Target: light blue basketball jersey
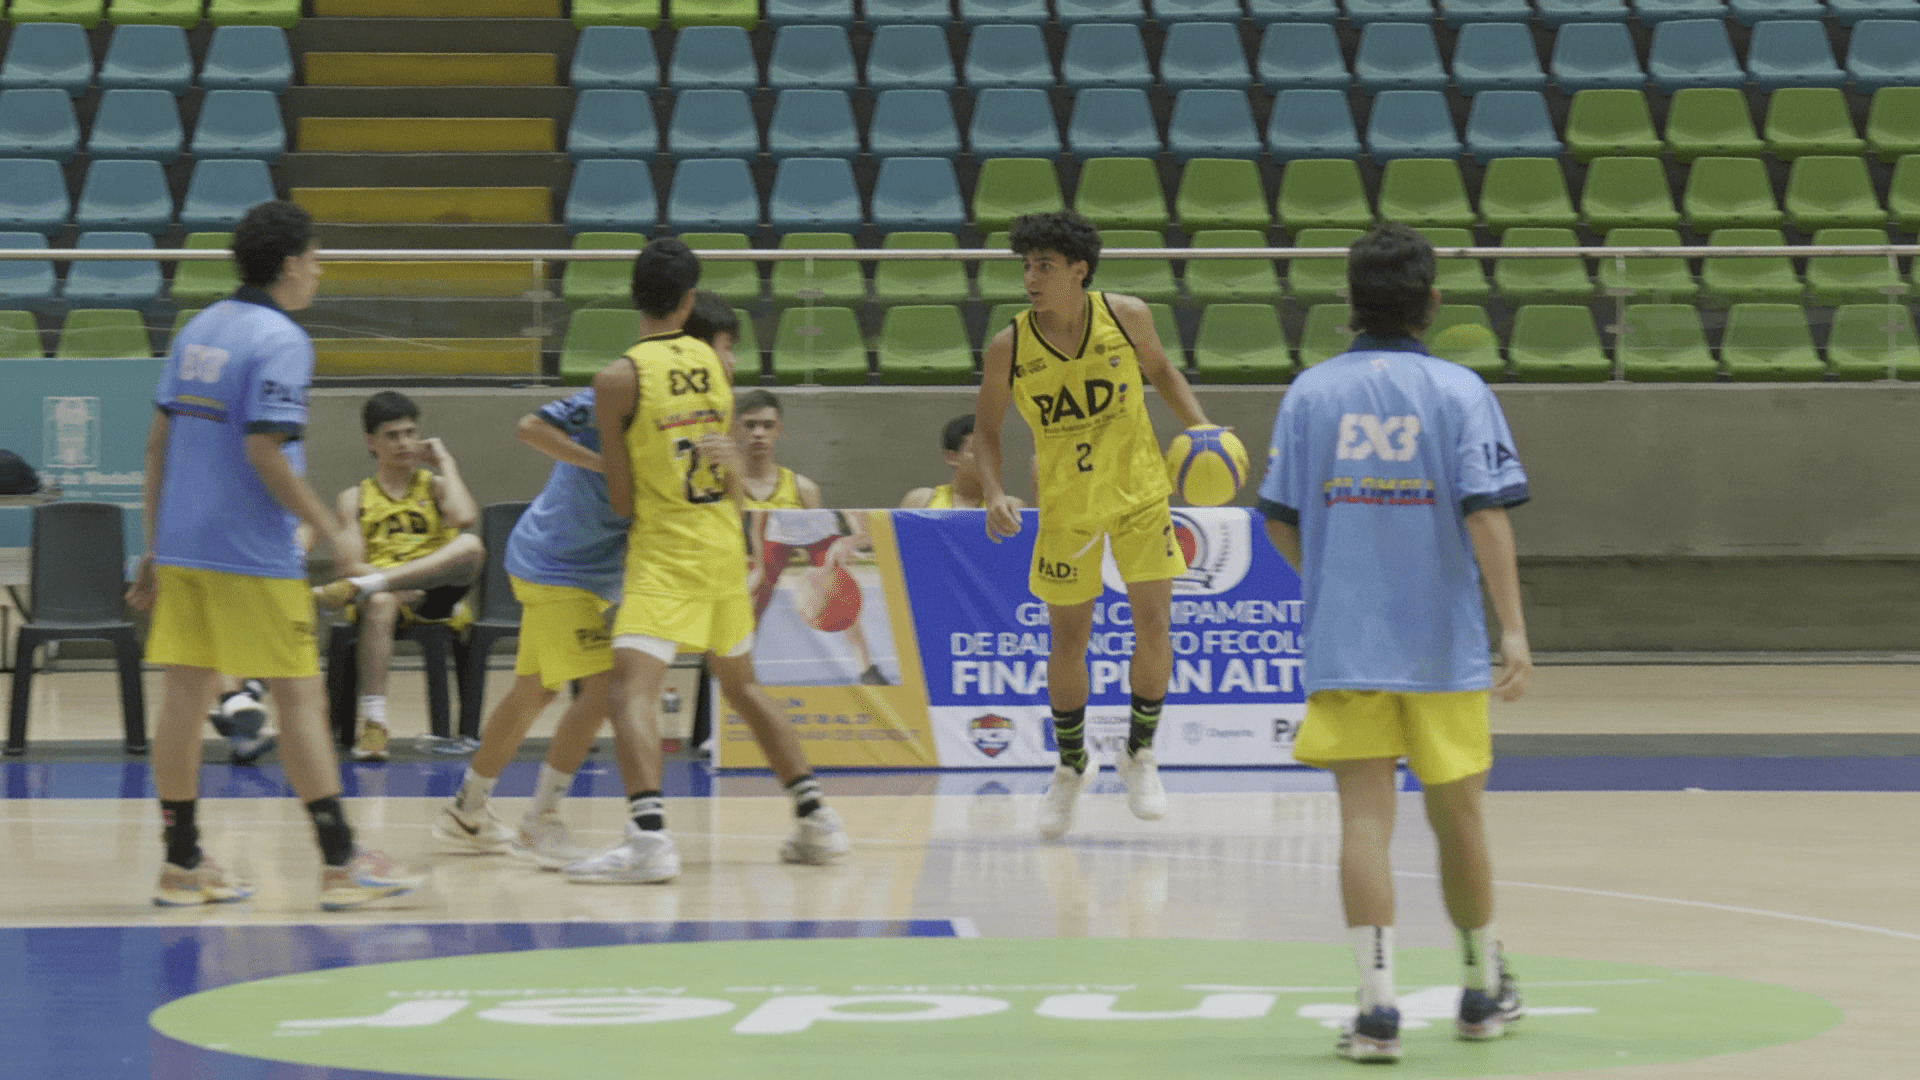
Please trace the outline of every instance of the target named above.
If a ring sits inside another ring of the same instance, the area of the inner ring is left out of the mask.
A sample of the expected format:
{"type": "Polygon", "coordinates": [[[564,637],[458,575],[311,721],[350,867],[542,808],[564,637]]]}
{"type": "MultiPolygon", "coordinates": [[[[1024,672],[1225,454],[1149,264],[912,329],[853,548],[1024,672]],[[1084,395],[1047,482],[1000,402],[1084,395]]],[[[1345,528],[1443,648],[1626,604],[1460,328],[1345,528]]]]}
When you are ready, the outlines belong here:
{"type": "Polygon", "coordinates": [[[1464,517],[1480,508],[1517,506],[1529,497],[1527,480],[1498,400],[1478,375],[1465,367],[1429,356],[1411,339],[1380,340],[1362,336],[1351,351],[1306,370],[1289,386],[1276,420],[1260,502],[1268,517],[1295,522],[1301,531],[1306,690],[1355,689],[1437,692],[1483,689],[1491,686],[1490,658],[1478,567],[1464,517]]]}
{"type": "MultiPolygon", "coordinates": [[[[562,462],[555,465],[548,480],[513,530],[506,549],[505,564],[508,573],[530,583],[583,588],[613,602],[620,599],[629,521],[613,513],[604,474],[562,462]]],[[[598,451],[601,443],[594,412],[595,396],[591,388],[541,407],[536,414],[586,448],[598,451]]]]}

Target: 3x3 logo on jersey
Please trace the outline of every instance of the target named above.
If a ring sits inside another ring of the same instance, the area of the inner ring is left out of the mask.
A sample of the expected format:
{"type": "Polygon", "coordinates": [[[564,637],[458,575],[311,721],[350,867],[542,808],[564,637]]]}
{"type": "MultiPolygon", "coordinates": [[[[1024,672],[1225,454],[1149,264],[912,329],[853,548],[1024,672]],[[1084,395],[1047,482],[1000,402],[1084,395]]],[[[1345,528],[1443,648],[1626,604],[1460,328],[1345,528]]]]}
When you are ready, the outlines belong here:
{"type": "Polygon", "coordinates": [[[692,393],[711,393],[710,371],[703,369],[686,370],[674,369],[669,371],[669,389],[671,394],[676,396],[692,393]]]}
{"type": "Polygon", "coordinates": [[[1383,461],[1411,461],[1417,454],[1421,423],[1417,415],[1402,415],[1383,418],[1373,414],[1347,413],[1341,417],[1337,439],[1336,457],[1341,460],[1365,460],[1373,456],[1383,461]]]}

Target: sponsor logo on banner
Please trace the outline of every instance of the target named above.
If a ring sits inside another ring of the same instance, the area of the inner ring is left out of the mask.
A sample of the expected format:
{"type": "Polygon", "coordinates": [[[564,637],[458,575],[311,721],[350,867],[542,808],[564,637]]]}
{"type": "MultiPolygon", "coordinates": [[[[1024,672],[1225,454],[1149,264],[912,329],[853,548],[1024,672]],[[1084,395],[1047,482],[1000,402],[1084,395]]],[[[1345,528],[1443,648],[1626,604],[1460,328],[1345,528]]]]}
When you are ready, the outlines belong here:
{"type": "Polygon", "coordinates": [[[988,758],[996,758],[1013,743],[1015,735],[1013,720],[996,714],[989,714],[974,718],[968,725],[973,745],[988,758]]]}
{"type": "MultiPolygon", "coordinates": [[[[1242,512],[1202,515],[1176,509],[1172,514],[1174,537],[1189,567],[1187,572],[1173,581],[1174,595],[1207,596],[1229,592],[1244,582],[1253,563],[1252,536],[1249,516],[1242,512]]],[[[1102,564],[1103,585],[1117,592],[1125,593],[1125,583],[1110,550],[1102,564]]]]}

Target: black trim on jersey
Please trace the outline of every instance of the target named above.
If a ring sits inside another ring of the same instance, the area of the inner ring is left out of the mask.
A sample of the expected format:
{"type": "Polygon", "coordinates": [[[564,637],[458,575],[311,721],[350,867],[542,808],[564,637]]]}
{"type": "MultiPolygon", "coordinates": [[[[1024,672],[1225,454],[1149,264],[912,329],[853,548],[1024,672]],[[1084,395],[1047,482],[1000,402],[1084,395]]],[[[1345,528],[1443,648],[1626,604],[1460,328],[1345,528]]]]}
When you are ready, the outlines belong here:
{"type": "MultiPolygon", "coordinates": [[[[641,384],[641,377],[636,359],[629,354],[623,354],[622,358],[627,360],[632,369],[635,384],[634,393],[633,410],[622,420],[622,431],[630,430],[632,424],[637,417],[640,406],[641,384]]],[[[642,341],[650,340],[643,337],[642,341]]]]}
{"type": "Polygon", "coordinates": [[[283,435],[290,441],[301,441],[304,436],[304,425],[289,421],[251,421],[243,429],[247,435],[256,434],[283,435]]]}
{"type": "Polygon", "coordinates": [[[652,335],[643,336],[636,344],[669,340],[678,337],[690,336],[681,328],[652,335]]]}
{"type": "Polygon", "coordinates": [[[1262,498],[1258,500],[1258,508],[1266,518],[1292,526],[1298,526],[1300,516],[1298,510],[1268,499],[1262,498]]]}
{"type": "Polygon", "coordinates": [[[281,307],[265,289],[256,286],[242,285],[231,295],[230,299],[246,303],[267,307],[276,311],[283,311],[281,307]]]}
{"type": "Polygon", "coordinates": [[[1016,384],[1019,368],[1019,360],[1018,345],[1020,338],[1019,325],[1022,318],[1031,313],[1031,308],[1028,311],[1014,316],[1008,325],[1013,331],[1013,336],[1010,347],[1011,351],[1009,371],[1009,388],[1016,384]]]}
{"type": "Polygon", "coordinates": [[[1528,485],[1524,482],[1512,485],[1490,494],[1480,494],[1469,496],[1461,502],[1463,514],[1469,515],[1478,511],[1496,507],[1503,508],[1515,507],[1530,501],[1530,491],[1528,485]]]}
{"type": "Polygon", "coordinates": [[[1033,312],[1030,308],[1028,313],[1034,337],[1050,352],[1064,362],[1071,362],[1083,357],[1090,341],[1091,327],[1093,319],[1092,296],[1088,295],[1086,303],[1086,319],[1083,336],[1075,355],[1070,357],[1060,352],[1046,337],[1038,325],[1037,319],[1032,318],[1033,312]]]}
{"type": "Polygon", "coordinates": [[[1110,320],[1122,335],[1128,346],[1138,352],[1137,347],[1121,321],[1111,306],[1108,294],[1103,291],[1100,295],[1102,304],[1108,312],[1110,320]]]}

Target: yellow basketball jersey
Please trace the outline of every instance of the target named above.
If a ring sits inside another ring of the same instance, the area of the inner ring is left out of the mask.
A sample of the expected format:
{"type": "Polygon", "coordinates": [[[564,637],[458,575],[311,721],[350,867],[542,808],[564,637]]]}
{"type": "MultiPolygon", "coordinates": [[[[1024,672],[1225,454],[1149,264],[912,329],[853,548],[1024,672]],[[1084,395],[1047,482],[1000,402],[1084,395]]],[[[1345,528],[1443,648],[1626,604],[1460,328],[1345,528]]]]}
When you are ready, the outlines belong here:
{"type": "Polygon", "coordinates": [[[723,597],[745,589],[746,555],[740,511],[727,495],[724,480],[698,452],[697,443],[703,436],[730,432],[733,395],[724,366],[707,344],[680,331],[644,338],[625,354],[637,372],[638,404],[626,433],[634,489],[633,520],[629,536],[626,590],[698,599],[723,597]]]}
{"type": "Polygon", "coordinates": [[[802,509],[804,505],[797,485],[796,474],[789,468],[779,467],[776,485],[766,499],[755,499],[749,492],[746,501],[746,508],[753,510],[802,509]]]}
{"type": "Polygon", "coordinates": [[[1038,501],[1044,515],[1056,521],[1095,521],[1116,516],[1148,503],[1167,499],[1172,492],[1144,400],[1145,385],[1135,350],[1101,292],[1089,292],[1086,331],[1073,354],[1064,353],[1039,333],[1032,308],[1016,317],[1011,379],[1014,402],[1034,433],[1037,451],[1038,501]]]}
{"type": "Polygon", "coordinates": [[[397,499],[390,497],[374,477],[369,477],[361,483],[359,518],[367,562],[377,567],[392,567],[427,555],[449,543],[459,532],[443,523],[433,492],[434,473],[424,468],[415,471],[403,495],[397,499]]]}
{"type": "Polygon", "coordinates": [[[954,493],[952,484],[935,486],[926,508],[933,509],[955,508],[954,493]]]}

